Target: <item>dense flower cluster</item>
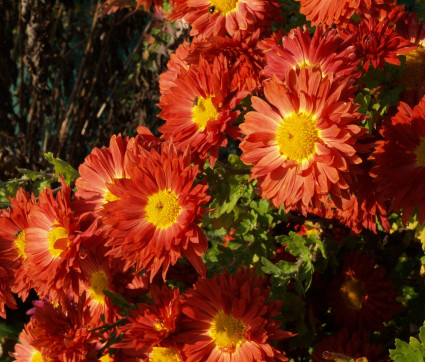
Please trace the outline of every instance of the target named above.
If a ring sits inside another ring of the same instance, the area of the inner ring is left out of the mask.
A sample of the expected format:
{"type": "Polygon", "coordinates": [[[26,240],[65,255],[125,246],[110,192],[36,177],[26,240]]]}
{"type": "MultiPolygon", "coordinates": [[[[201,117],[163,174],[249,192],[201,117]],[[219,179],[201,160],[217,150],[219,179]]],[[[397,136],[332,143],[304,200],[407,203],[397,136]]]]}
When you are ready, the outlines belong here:
{"type": "MultiPolygon", "coordinates": [[[[369,343],[371,334],[384,328],[401,309],[396,300],[398,292],[379,257],[354,248],[336,235],[341,223],[356,235],[368,228],[371,234],[390,230],[389,212],[402,212],[402,224],[412,221],[425,222],[425,38],[425,24],[391,0],[300,0],[300,11],[315,28],[314,33],[306,26],[271,32],[276,21],[282,29],[284,6],[273,0],[172,0],[167,19],[185,21],[191,26],[191,41],[179,45],[160,77],[158,138],[141,125],[135,137],[112,135],[108,147],[94,148],[80,166],[75,193],[60,175],[60,191],[45,188],[38,196],[19,190],[8,208],[0,211],[0,317],[6,317],[6,308],[16,308],[15,293],[25,301],[32,288],[38,296],[30,321],[21,333],[13,355],[18,361],[244,361],[288,361],[289,340],[297,323],[282,313],[285,300],[275,300],[273,278],[279,279],[279,288],[298,291],[321,279],[311,271],[322,246],[280,246],[278,237],[291,228],[291,215],[321,219],[311,229],[320,233],[328,226],[338,246],[331,253],[346,256],[337,275],[338,261],[327,270],[328,284],[322,283],[322,311],[310,310],[310,321],[316,312],[326,315],[333,330],[318,343],[311,357],[316,361],[364,358],[375,360],[382,357],[382,346],[369,343]],[[261,247],[250,249],[257,234],[249,235],[247,226],[234,220],[231,207],[222,212],[219,226],[211,225],[209,216],[222,206],[214,197],[227,188],[207,183],[212,178],[224,183],[227,176],[217,171],[220,167],[236,176],[247,175],[242,188],[234,187],[241,199],[250,184],[258,199],[231,204],[237,214],[246,216],[254,227],[269,221],[261,247]],[[371,73],[395,67],[404,74],[402,99],[397,109],[389,101],[385,107],[366,109],[373,98],[384,98],[381,85],[371,90],[364,85],[371,73]],[[225,253],[229,270],[207,269],[206,254],[218,235],[224,236],[226,243],[211,249],[212,260],[225,253]],[[256,210],[268,208],[268,201],[287,215],[277,222],[271,215],[250,213],[249,206],[256,210]],[[225,146],[227,154],[239,154],[241,162],[235,169],[222,164],[221,152],[225,146]],[[246,241],[241,249],[228,246],[242,234],[246,241]],[[251,260],[231,256],[242,249],[253,255],[251,260]],[[281,281],[296,269],[296,277],[281,281]],[[213,234],[224,225],[227,232],[213,234]],[[311,272],[311,280],[298,280],[311,272]],[[272,277],[256,274],[261,270],[272,277]]],[[[135,8],[162,10],[163,3],[158,0],[138,0],[135,8]]],[[[133,4],[128,1],[108,1],[102,6],[105,14],[133,4]]],[[[298,227],[300,235],[309,234],[305,225],[298,227]]]]}

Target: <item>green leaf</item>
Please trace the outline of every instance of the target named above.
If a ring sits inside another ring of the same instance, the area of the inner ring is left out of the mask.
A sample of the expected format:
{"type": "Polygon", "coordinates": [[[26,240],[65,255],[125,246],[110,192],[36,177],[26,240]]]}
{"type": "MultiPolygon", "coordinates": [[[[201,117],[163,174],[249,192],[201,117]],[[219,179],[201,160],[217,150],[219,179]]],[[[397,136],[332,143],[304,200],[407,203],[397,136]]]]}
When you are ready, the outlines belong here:
{"type": "Polygon", "coordinates": [[[409,343],[402,341],[399,339],[395,339],[395,350],[389,350],[389,354],[393,361],[398,362],[423,362],[425,359],[425,321],[424,324],[420,329],[419,334],[419,340],[410,336],[409,343]]]}
{"type": "Polygon", "coordinates": [[[50,163],[54,165],[55,169],[55,174],[58,178],[59,174],[63,176],[65,180],[65,182],[69,185],[79,177],[79,175],[78,171],[71,166],[68,162],[64,161],[59,158],[55,158],[51,152],[47,152],[49,153],[44,154],[45,159],[50,163]]]}

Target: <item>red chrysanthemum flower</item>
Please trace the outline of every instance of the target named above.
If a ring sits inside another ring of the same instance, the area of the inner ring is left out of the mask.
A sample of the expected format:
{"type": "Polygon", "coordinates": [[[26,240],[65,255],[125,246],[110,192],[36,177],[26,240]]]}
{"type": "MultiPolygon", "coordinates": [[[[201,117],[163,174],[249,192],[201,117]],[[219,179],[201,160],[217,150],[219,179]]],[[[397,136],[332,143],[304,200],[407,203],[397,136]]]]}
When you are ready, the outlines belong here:
{"type": "Polygon", "coordinates": [[[425,21],[420,22],[417,13],[410,13],[397,23],[396,30],[405,38],[415,45],[416,49],[404,54],[405,58],[405,66],[401,81],[404,90],[400,97],[400,99],[407,103],[413,108],[421,99],[425,94],[425,21]]]}
{"type": "Polygon", "coordinates": [[[286,361],[285,353],[276,350],[270,343],[273,339],[281,339],[291,337],[291,333],[279,329],[280,322],[276,321],[272,318],[279,314],[281,302],[277,301],[267,301],[270,293],[264,278],[260,278],[251,270],[243,270],[234,275],[224,272],[220,275],[215,275],[213,279],[199,279],[192,289],[186,292],[182,307],[183,317],[181,322],[182,332],[177,336],[177,340],[184,344],[183,350],[188,362],[197,361],[242,361],[247,362],[272,360],[277,361],[286,361]]]}
{"type": "Polygon", "coordinates": [[[173,142],[176,146],[184,148],[190,146],[193,156],[197,156],[202,162],[209,156],[210,163],[213,165],[218,157],[219,147],[228,145],[225,133],[236,134],[236,127],[230,124],[237,119],[238,113],[232,111],[239,99],[234,93],[229,92],[229,74],[227,66],[227,59],[223,56],[219,56],[210,64],[201,57],[199,61],[199,67],[192,66],[188,72],[177,80],[174,88],[166,95],[161,97],[159,105],[162,111],[158,116],[167,122],[158,129],[166,139],[172,138],[173,142]]]}
{"type": "Polygon", "coordinates": [[[175,20],[183,17],[192,27],[190,35],[194,36],[198,35],[204,37],[216,36],[218,35],[225,36],[226,32],[233,37],[243,37],[249,35],[258,29],[267,30],[270,25],[272,20],[279,20],[280,10],[278,3],[273,0],[233,0],[229,1],[215,0],[174,0],[172,4],[174,8],[168,20],[175,20]]]}
{"type": "Polygon", "coordinates": [[[114,347],[127,349],[128,348],[134,349],[139,352],[143,357],[147,358],[152,351],[152,347],[159,347],[163,348],[173,346],[172,336],[177,331],[180,314],[180,294],[178,289],[172,289],[165,285],[161,287],[152,284],[151,291],[151,295],[153,303],[143,303],[137,304],[137,310],[130,310],[131,315],[127,317],[128,323],[121,327],[120,331],[124,336],[123,342],[117,343],[114,347]]]}
{"type": "Polygon", "coordinates": [[[39,202],[32,207],[28,220],[29,226],[25,231],[26,242],[25,253],[27,257],[23,262],[33,283],[33,287],[41,298],[49,296],[52,302],[59,302],[63,298],[67,299],[69,293],[79,296],[79,279],[81,271],[79,265],[79,245],[80,241],[79,224],[70,207],[71,203],[71,190],[61,178],[62,187],[55,199],[51,189],[44,189],[39,196],[39,202]]]}
{"type": "Polygon", "coordinates": [[[328,76],[333,75],[334,78],[342,78],[349,77],[353,79],[359,78],[360,74],[357,70],[360,60],[357,58],[354,47],[349,39],[342,39],[335,29],[329,28],[325,30],[322,26],[318,26],[312,38],[306,26],[302,27],[298,27],[291,30],[288,35],[281,38],[281,46],[277,43],[271,46],[271,51],[266,53],[266,65],[262,74],[268,78],[272,78],[275,74],[279,79],[284,80],[289,69],[298,67],[303,68],[316,68],[320,70],[324,76],[328,76]]]}
{"type": "Polygon", "coordinates": [[[386,62],[391,64],[400,65],[399,54],[407,53],[417,48],[406,39],[399,35],[387,21],[379,21],[373,18],[368,19],[364,19],[358,24],[350,23],[345,33],[345,37],[354,34],[352,38],[353,44],[356,48],[359,57],[363,58],[363,68],[367,71],[371,63],[374,68],[383,69],[386,62]]]}
{"type": "Polygon", "coordinates": [[[80,361],[97,361],[97,352],[96,345],[100,340],[100,336],[97,332],[92,330],[90,322],[90,313],[88,309],[84,308],[85,300],[84,293],[77,305],[69,300],[64,300],[62,307],[54,307],[50,302],[45,302],[40,306],[36,306],[32,321],[33,325],[30,331],[33,339],[31,343],[32,345],[43,352],[43,356],[56,360],[67,362],[80,361]]]}
{"type": "Polygon", "coordinates": [[[395,210],[403,209],[403,221],[405,225],[417,207],[419,222],[424,223],[425,217],[425,96],[413,110],[405,103],[401,102],[398,108],[398,113],[391,119],[391,123],[384,126],[382,133],[384,140],[377,142],[376,150],[371,157],[377,165],[371,170],[379,189],[386,197],[395,199],[390,209],[395,210]]]}
{"type": "Polygon", "coordinates": [[[252,165],[251,178],[259,179],[262,197],[270,199],[277,208],[283,204],[287,210],[301,210],[305,215],[310,204],[318,208],[331,195],[335,202],[342,197],[348,198],[347,190],[350,182],[350,168],[361,161],[353,146],[363,129],[354,124],[361,120],[361,115],[355,112],[358,106],[346,99],[345,92],[348,80],[333,83],[329,77],[322,78],[322,73],[316,69],[303,68],[298,71],[290,70],[285,85],[272,81],[265,83],[264,90],[266,99],[271,105],[260,98],[252,97],[252,105],[256,111],[247,113],[244,123],[240,127],[245,137],[240,146],[242,150],[241,160],[247,164],[252,165]]]}
{"type": "Polygon", "coordinates": [[[392,282],[390,277],[387,273],[385,267],[381,266],[377,267],[375,257],[359,252],[351,252],[345,259],[342,272],[333,280],[330,291],[328,292],[331,308],[331,314],[337,323],[349,328],[368,329],[378,330],[384,328],[383,323],[393,319],[393,315],[402,309],[396,302],[397,291],[392,282]]]}
{"type": "Polygon", "coordinates": [[[322,339],[314,349],[312,354],[314,362],[326,362],[338,360],[348,361],[354,359],[362,361],[362,357],[367,359],[365,361],[378,361],[383,351],[382,345],[376,345],[370,344],[370,332],[364,330],[356,331],[352,331],[346,328],[343,328],[335,334],[329,337],[322,339]]]}
{"type": "Polygon", "coordinates": [[[34,338],[30,331],[33,327],[33,318],[24,328],[19,335],[19,342],[15,346],[15,352],[10,354],[13,358],[14,357],[16,362],[39,362],[50,361],[46,356],[46,351],[48,351],[48,348],[37,348],[32,345],[34,338]]]}
{"type": "Polygon", "coordinates": [[[106,204],[103,210],[105,229],[112,237],[107,243],[112,249],[109,254],[122,259],[126,261],[126,269],[134,265],[140,270],[144,269],[150,273],[152,280],[162,266],[162,274],[164,278],[170,265],[174,265],[184,254],[201,275],[205,275],[205,267],[201,257],[207,246],[207,239],[198,225],[203,212],[202,205],[209,201],[209,197],[206,193],[207,185],[200,184],[194,187],[193,184],[198,173],[198,166],[191,166],[190,152],[187,148],[184,152],[177,151],[173,144],[163,143],[159,152],[153,149],[149,151],[142,149],[137,163],[128,168],[131,179],[119,179],[109,186],[112,193],[120,199],[106,204]]]}
{"type": "Polygon", "coordinates": [[[331,0],[295,0],[300,2],[301,5],[300,12],[305,15],[307,20],[311,21],[312,26],[318,25],[321,23],[325,24],[329,27],[335,24],[341,26],[345,26],[364,0],[343,0],[339,1],[331,0]]]}

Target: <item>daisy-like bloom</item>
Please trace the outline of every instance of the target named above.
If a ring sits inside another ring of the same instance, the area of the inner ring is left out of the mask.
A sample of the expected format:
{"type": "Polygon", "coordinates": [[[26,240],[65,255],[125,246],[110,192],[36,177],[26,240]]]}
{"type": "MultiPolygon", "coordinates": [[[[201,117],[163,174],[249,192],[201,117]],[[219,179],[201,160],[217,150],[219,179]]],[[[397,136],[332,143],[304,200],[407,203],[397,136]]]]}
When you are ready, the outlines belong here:
{"type": "Polygon", "coordinates": [[[417,47],[412,44],[395,31],[388,21],[379,21],[373,17],[369,19],[364,19],[358,24],[350,23],[345,33],[345,37],[354,34],[352,40],[358,54],[363,60],[363,67],[366,72],[371,64],[375,68],[383,69],[386,63],[400,65],[400,61],[398,55],[410,52],[417,47]]]}
{"type": "Polygon", "coordinates": [[[53,306],[50,302],[43,302],[41,306],[35,306],[35,311],[32,321],[33,325],[30,331],[32,338],[31,344],[42,352],[44,358],[62,361],[97,361],[97,354],[96,345],[99,341],[101,336],[90,327],[90,313],[88,309],[84,308],[85,300],[85,294],[82,295],[77,304],[65,299],[62,308],[53,306]]]}
{"type": "Polygon", "coordinates": [[[181,323],[182,331],[175,339],[183,344],[183,350],[188,362],[197,361],[242,361],[246,362],[261,361],[286,361],[285,353],[278,351],[270,344],[272,340],[292,337],[291,333],[279,329],[280,322],[276,321],[272,318],[278,315],[281,305],[280,301],[267,301],[270,291],[264,278],[256,276],[253,270],[243,270],[234,275],[229,275],[226,271],[219,275],[215,275],[213,279],[199,279],[192,289],[186,291],[182,307],[183,318],[181,323]]]}
{"type": "Polygon", "coordinates": [[[314,349],[312,355],[315,362],[343,361],[348,361],[352,359],[360,359],[357,361],[362,361],[362,357],[367,359],[365,361],[378,361],[383,351],[382,345],[376,345],[370,344],[370,332],[365,330],[353,331],[346,328],[343,328],[335,334],[329,337],[322,339],[314,349]]]}
{"type": "Polygon", "coordinates": [[[190,35],[194,36],[198,35],[204,37],[216,36],[218,35],[225,36],[226,32],[233,37],[237,37],[249,35],[258,29],[265,30],[269,28],[273,20],[279,20],[280,14],[280,8],[277,2],[273,0],[232,0],[228,1],[218,0],[174,0],[172,4],[174,8],[168,19],[173,20],[183,18],[187,23],[191,24],[192,28],[190,35]]]}
{"type": "Polygon", "coordinates": [[[301,7],[299,12],[305,15],[307,20],[311,21],[311,25],[314,26],[318,25],[322,23],[330,27],[335,24],[339,26],[345,26],[355,12],[365,0],[343,0],[339,1],[329,0],[299,0],[301,7]]]}
{"type": "Polygon", "coordinates": [[[289,69],[298,67],[303,68],[316,68],[320,70],[323,76],[327,76],[332,75],[336,78],[344,78],[349,77],[354,80],[361,75],[357,70],[360,61],[356,55],[354,47],[349,39],[342,39],[335,29],[329,28],[325,30],[322,26],[318,26],[312,38],[306,26],[302,27],[298,27],[291,30],[288,35],[281,38],[281,46],[277,43],[273,44],[270,51],[265,54],[266,65],[262,74],[268,78],[272,78],[274,74],[281,80],[285,79],[289,69]]]}
{"type": "Polygon", "coordinates": [[[361,252],[351,252],[345,259],[342,272],[333,280],[328,294],[331,307],[331,314],[336,322],[341,325],[351,328],[379,330],[384,327],[383,323],[393,319],[393,315],[402,309],[396,302],[397,291],[386,271],[385,267],[376,265],[375,257],[361,252]]]}
{"type": "Polygon", "coordinates": [[[24,248],[26,244],[25,230],[28,226],[28,215],[32,206],[35,202],[34,196],[26,193],[22,188],[18,190],[15,198],[10,198],[11,206],[6,210],[0,210],[0,316],[5,318],[5,311],[4,304],[11,308],[16,308],[16,303],[11,291],[15,292],[25,300],[31,288],[31,282],[23,265],[23,261],[26,257],[24,248]]]}
{"type": "Polygon", "coordinates": [[[173,344],[171,339],[173,335],[177,331],[180,314],[180,293],[178,289],[172,289],[165,285],[161,287],[153,284],[150,291],[153,303],[141,303],[137,304],[137,310],[130,310],[131,315],[127,318],[128,322],[118,330],[124,335],[123,341],[113,346],[126,349],[129,348],[134,349],[140,353],[143,357],[147,357],[151,352],[155,354],[173,352],[170,350],[165,350],[165,348],[173,344]],[[153,347],[158,347],[159,349],[151,351],[153,347]]]}
{"type": "Polygon", "coordinates": [[[166,142],[161,145],[160,151],[153,149],[149,151],[141,149],[137,164],[133,164],[129,171],[130,179],[119,179],[109,186],[112,192],[120,199],[106,204],[102,213],[104,217],[105,231],[111,234],[111,238],[107,243],[112,249],[109,254],[126,261],[126,269],[135,265],[138,270],[145,270],[149,272],[152,280],[162,266],[163,279],[170,265],[174,265],[184,255],[201,275],[205,275],[205,266],[201,257],[207,246],[207,239],[198,225],[203,212],[202,205],[208,202],[209,197],[206,193],[207,186],[203,184],[192,186],[198,173],[198,166],[191,166],[190,152],[188,148],[184,151],[177,151],[173,144],[166,142]]]}
{"type": "Polygon", "coordinates": [[[316,69],[302,68],[297,71],[289,70],[285,85],[272,80],[264,85],[264,91],[267,102],[257,97],[252,97],[252,106],[256,111],[247,113],[244,123],[239,127],[246,136],[239,146],[242,150],[241,160],[248,165],[253,165],[251,172],[251,179],[258,179],[262,197],[271,200],[276,207],[284,205],[287,210],[299,210],[306,215],[308,207],[312,205],[317,208],[331,196],[333,200],[339,200],[343,197],[348,198],[347,190],[351,181],[350,168],[361,161],[353,145],[364,130],[355,124],[361,119],[361,115],[355,112],[359,106],[347,100],[345,94],[348,79],[338,82],[332,82],[332,77],[322,77],[322,73],[316,69]]]}
{"type": "Polygon", "coordinates": [[[172,138],[173,142],[176,146],[184,148],[190,146],[193,156],[197,156],[202,163],[209,155],[210,162],[213,166],[218,156],[219,147],[228,145],[225,133],[236,134],[235,126],[230,123],[236,120],[238,113],[232,111],[239,99],[234,93],[229,92],[229,72],[227,66],[227,59],[223,56],[218,56],[211,64],[201,57],[197,67],[193,66],[185,75],[176,80],[175,86],[169,93],[161,97],[159,105],[162,111],[158,116],[167,122],[158,129],[166,139],[172,138]]]}
{"type": "Polygon", "coordinates": [[[425,176],[425,96],[413,110],[405,103],[401,102],[398,107],[398,113],[391,119],[391,123],[384,126],[382,133],[384,140],[377,142],[376,149],[371,157],[377,165],[371,170],[379,189],[386,197],[395,199],[390,209],[395,210],[403,209],[402,221],[405,225],[417,207],[418,211],[418,218],[420,223],[425,222],[425,188],[424,184],[425,176]]]}
{"type": "Polygon", "coordinates": [[[39,196],[39,202],[32,207],[28,220],[29,226],[25,231],[26,242],[25,251],[27,258],[23,261],[29,276],[32,280],[34,288],[38,294],[39,298],[50,297],[52,302],[59,302],[63,298],[67,299],[69,293],[79,296],[79,278],[81,271],[79,265],[79,246],[80,238],[78,221],[74,216],[70,207],[71,203],[71,190],[61,177],[62,187],[55,199],[51,189],[44,189],[39,196]]]}
{"type": "Polygon", "coordinates": [[[20,362],[50,362],[51,360],[45,356],[47,348],[37,348],[32,345],[34,338],[31,332],[33,321],[32,319],[24,328],[19,335],[19,342],[15,346],[15,352],[10,355],[15,358],[15,361],[20,362]]]}

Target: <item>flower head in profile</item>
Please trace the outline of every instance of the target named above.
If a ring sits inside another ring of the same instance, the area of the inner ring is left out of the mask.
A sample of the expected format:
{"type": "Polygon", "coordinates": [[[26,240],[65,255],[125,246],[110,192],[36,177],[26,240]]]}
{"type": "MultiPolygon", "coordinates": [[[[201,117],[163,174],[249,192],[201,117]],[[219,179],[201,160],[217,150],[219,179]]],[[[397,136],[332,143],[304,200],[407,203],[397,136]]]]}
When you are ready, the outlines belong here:
{"type": "Polygon", "coordinates": [[[184,255],[201,275],[205,275],[205,267],[201,257],[207,246],[207,239],[198,225],[203,212],[202,205],[208,202],[209,197],[206,193],[207,186],[202,183],[194,186],[194,181],[198,174],[198,167],[191,165],[190,151],[187,147],[185,151],[178,151],[172,143],[164,142],[159,150],[154,149],[146,150],[141,149],[136,163],[129,167],[129,179],[119,179],[109,186],[112,193],[118,196],[118,200],[106,204],[102,212],[104,224],[104,229],[110,236],[108,244],[112,249],[109,254],[124,260],[126,269],[135,265],[138,270],[145,270],[149,272],[152,280],[160,269],[164,278],[170,265],[175,265],[184,255]]]}
{"type": "Polygon", "coordinates": [[[181,322],[182,332],[175,338],[183,344],[183,350],[188,362],[205,360],[219,361],[223,360],[251,362],[267,360],[286,361],[285,353],[278,351],[271,345],[271,341],[291,337],[291,333],[279,329],[280,323],[272,318],[279,314],[281,302],[275,301],[267,301],[270,291],[266,285],[265,279],[259,277],[251,270],[243,270],[234,275],[224,272],[220,275],[215,275],[213,279],[199,279],[193,288],[185,293],[182,308],[183,317],[181,322]]]}
{"type": "Polygon", "coordinates": [[[376,266],[376,260],[374,256],[368,255],[361,252],[352,252],[345,258],[342,271],[332,282],[331,289],[328,293],[331,307],[331,314],[337,323],[348,328],[353,328],[379,330],[384,327],[383,323],[393,319],[393,314],[397,313],[402,309],[396,302],[397,291],[390,278],[384,266],[376,266]]]}
{"type": "Polygon", "coordinates": [[[351,181],[349,170],[362,160],[357,156],[354,144],[363,131],[356,123],[361,119],[361,115],[355,112],[358,106],[347,99],[345,93],[348,80],[336,82],[332,82],[332,78],[324,77],[318,69],[303,68],[296,70],[289,70],[285,85],[272,80],[266,83],[264,87],[266,101],[252,96],[252,105],[255,111],[247,113],[244,123],[240,126],[242,133],[246,136],[240,144],[242,151],[241,160],[248,165],[253,165],[250,178],[259,180],[262,197],[271,200],[276,207],[283,205],[288,210],[301,210],[305,215],[310,204],[318,208],[330,195],[336,202],[342,198],[348,198],[347,190],[351,181]]]}
{"type": "Polygon", "coordinates": [[[32,344],[34,337],[31,333],[31,330],[33,327],[34,320],[31,320],[24,328],[19,335],[19,343],[16,344],[14,350],[15,350],[11,355],[15,361],[20,362],[47,362],[51,360],[46,356],[49,349],[48,347],[41,347],[35,348],[32,344]]]}
{"type": "Polygon", "coordinates": [[[225,36],[227,32],[231,37],[241,37],[249,35],[257,29],[267,30],[273,20],[278,20],[280,11],[278,3],[273,0],[231,0],[227,1],[219,0],[174,0],[173,3],[174,8],[168,20],[174,20],[182,18],[192,26],[190,35],[194,36],[198,35],[203,37],[218,36],[216,35],[225,36]]]}
{"type": "Polygon", "coordinates": [[[425,96],[413,109],[405,103],[401,102],[398,108],[398,113],[392,118],[390,123],[385,125],[382,132],[384,140],[376,142],[376,148],[371,157],[376,164],[372,171],[379,189],[385,195],[394,200],[391,206],[392,211],[403,209],[403,221],[405,225],[417,207],[419,223],[425,222],[425,189],[424,185],[425,175],[425,96]]]}
{"type": "Polygon", "coordinates": [[[348,27],[345,34],[347,36],[354,34],[352,40],[358,54],[363,60],[363,68],[367,71],[370,65],[380,70],[384,69],[385,63],[400,65],[400,61],[398,55],[410,52],[417,47],[411,43],[396,32],[388,21],[379,21],[374,18],[364,19],[358,24],[351,23],[348,27]]]}
{"type": "Polygon", "coordinates": [[[176,146],[184,148],[190,146],[193,158],[198,158],[203,162],[208,156],[213,166],[218,156],[219,147],[228,145],[225,132],[235,133],[235,127],[230,124],[237,118],[238,113],[231,110],[236,106],[235,94],[229,91],[229,72],[227,68],[227,59],[222,56],[214,59],[213,63],[209,63],[204,59],[200,57],[199,66],[194,66],[183,76],[176,80],[176,84],[172,91],[161,97],[159,106],[162,110],[158,117],[166,120],[165,124],[158,129],[166,139],[171,138],[176,146]]]}

